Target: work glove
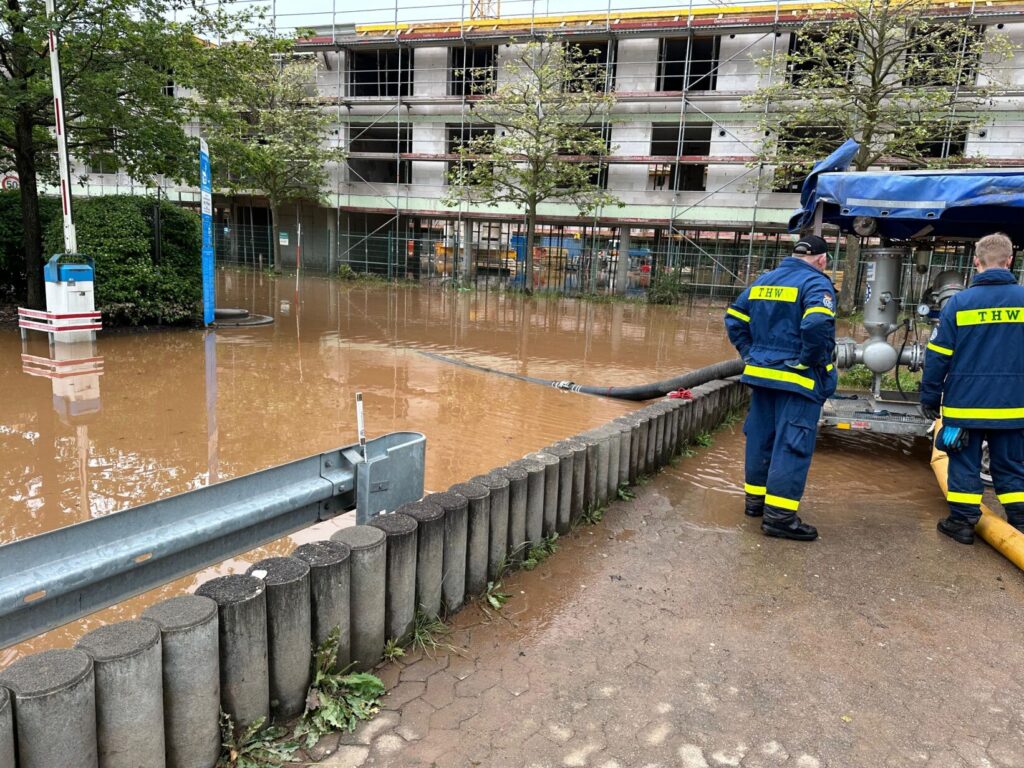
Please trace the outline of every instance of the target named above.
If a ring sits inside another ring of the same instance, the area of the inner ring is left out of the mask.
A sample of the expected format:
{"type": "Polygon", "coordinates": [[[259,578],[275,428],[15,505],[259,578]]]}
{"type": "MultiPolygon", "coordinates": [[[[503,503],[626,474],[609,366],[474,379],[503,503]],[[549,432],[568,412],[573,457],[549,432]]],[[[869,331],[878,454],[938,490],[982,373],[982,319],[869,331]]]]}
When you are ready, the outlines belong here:
{"type": "Polygon", "coordinates": [[[940,418],[940,410],[938,406],[922,403],[920,407],[922,415],[927,419],[936,420],[940,418]]]}

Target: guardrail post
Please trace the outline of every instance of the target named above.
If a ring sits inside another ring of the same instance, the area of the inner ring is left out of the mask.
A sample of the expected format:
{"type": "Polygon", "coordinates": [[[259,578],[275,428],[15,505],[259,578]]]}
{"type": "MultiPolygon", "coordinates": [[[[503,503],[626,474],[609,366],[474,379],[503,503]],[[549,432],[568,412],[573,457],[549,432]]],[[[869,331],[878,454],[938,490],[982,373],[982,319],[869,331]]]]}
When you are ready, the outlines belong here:
{"type": "Polygon", "coordinates": [[[308,563],[294,557],[272,557],[258,561],[247,570],[247,574],[253,576],[260,570],[266,573],[261,577],[266,585],[270,704],[271,716],[275,721],[299,714],[304,710],[311,675],[311,601],[308,563]]]}
{"type": "Polygon", "coordinates": [[[167,768],[208,768],[216,763],[221,750],[220,716],[220,686],[218,648],[218,620],[216,603],[208,598],[195,595],[180,595],[151,606],[143,612],[143,618],[154,622],[161,630],[164,721],[167,768]]]}
{"type": "Polygon", "coordinates": [[[264,581],[239,573],[211,579],[198,587],[196,594],[212,599],[218,606],[218,620],[221,702],[221,709],[231,717],[236,729],[244,729],[260,718],[270,718],[267,624],[267,607],[264,581]]]}
{"type": "Polygon", "coordinates": [[[338,642],[335,669],[344,669],[350,664],[351,650],[350,625],[350,548],[341,542],[327,540],[304,544],[295,549],[291,556],[305,562],[310,568],[311,635],[313,648],[319,648],[334,630],[338,629],[338,642]]]}
{"type": "Polygon", "coordinates": [[[386,541],[385,637],[403,644],[411,637],[415,624],[417,560],[417,521],[409,515],[397,513],[374,516],[367,524],[384,530],[386,541]]]}
{"type": "Polygon", "coordinates": [[[468,508],[466,573],[466,593],[472,597],[486,592],[488,566],[489,538],[490,493],[487,486],[472,482],[467,482],[454,485],[448,490],[466,497],[469,503],[468,508]]]}
{"type": "Polygon", "coordinates": [[[504,474],[497,472],[472,477],[471,482],[481,484],[489,490],[488,518],[487,579],[496,582],[500,577],[500,572],[504,564],[508,548],[508,530],[510,491],[510,482],[504,474]]]}
{"type": "Polygon", "coordinates": [[[76,649],[54,649],[22,658],[0,673],[0,685],[9,689],[12,696],[19,768],[98,768],[96,705],[94,669],[92,659],[83,651],[76,649]]]}
{"type": "Polygon", "coordinates": [[[463,605],[465,598],[467,541],[468,533],[468,500],[463,496],[448,491],[427,495],[424,500],[441,506],[445,514],[445,524],[442,593],[442,604],[448,614],[454,613],[463,605]]]}
{"type": "Polygon", "coordinates": [[[131,620],[99,627],[77,640],[76,647],[91,655],[94,664],[96,707],[96,738],[100,762],[104,768],[136,768],[141,765],[163,768],[165,761],[161,636],[159,628],[151,621],[131,620]]]}
{"type": "Polygon", "coordinates": [[[350,548],[350,616],[352,661],[363,671],[370,671],[381,659],[385,642],[386,545],[384,532],[378,528],[365,525],[358,525],[335,532],[330,539],[345,544],[350,548]]]}

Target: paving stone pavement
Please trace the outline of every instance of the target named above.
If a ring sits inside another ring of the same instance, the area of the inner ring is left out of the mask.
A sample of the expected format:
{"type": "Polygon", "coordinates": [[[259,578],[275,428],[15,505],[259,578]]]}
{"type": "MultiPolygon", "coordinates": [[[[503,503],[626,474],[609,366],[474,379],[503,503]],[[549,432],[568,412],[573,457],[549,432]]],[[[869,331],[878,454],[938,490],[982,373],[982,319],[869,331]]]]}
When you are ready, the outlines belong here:
{"type": "Polygon", "coordinates": [[[563,538],[559,553],[532,572],[515,574],[504,581],[511,600],[499,614],[471,605],[453,618],[452,653],[412,654],[379,670],[389,690],[378,718],[343,738],[321,765],[341,768],[360,766],[487,766],[631,768],[713,767],[1024,768],[1024,576],[985,544],[965,548],[939,536],[933,527],[943,508],[923,447],[862,438],[821,438],[802,514],[821,527],[822,538],[812,545],[768,540],[742,514],[742,437],[736,427],[716,436],[715,444],[640,488],[634,501],[613,504],[603,523],[563,538]]]}

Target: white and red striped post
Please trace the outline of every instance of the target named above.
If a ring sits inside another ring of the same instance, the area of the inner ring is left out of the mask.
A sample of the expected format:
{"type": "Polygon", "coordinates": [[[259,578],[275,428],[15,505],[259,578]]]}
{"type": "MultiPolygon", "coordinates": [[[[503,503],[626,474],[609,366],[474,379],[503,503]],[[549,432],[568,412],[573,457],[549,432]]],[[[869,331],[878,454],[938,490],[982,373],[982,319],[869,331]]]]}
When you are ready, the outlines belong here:
{"type": "MultiPolygon", "coordinates": [[[[48,32],[48,40],[55,114],[55,134],[57,138],[64,235],[65,254],[77,254],[77,238],[72,216],[72,208],[70,170],[68,155],[65,115],[58,50],[58,37],[55,30],[51,28],[48,32]]],[[[55,13],[54,0],[46,0],[45,5],[48,20],[52,20],[55,13]]]]}

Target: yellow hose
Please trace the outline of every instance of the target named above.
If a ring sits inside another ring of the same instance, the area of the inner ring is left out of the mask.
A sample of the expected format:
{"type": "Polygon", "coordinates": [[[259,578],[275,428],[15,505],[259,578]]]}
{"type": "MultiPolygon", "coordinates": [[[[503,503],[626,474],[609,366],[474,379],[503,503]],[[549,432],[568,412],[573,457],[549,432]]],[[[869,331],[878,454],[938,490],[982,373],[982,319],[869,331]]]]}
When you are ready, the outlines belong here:
{"type": "MultiPolygon", "coordinates": [[[[1001,517],[992,512],[986,505],[981,504],[982,516],[975,529],[982,538],[1019,568],[1024,570],[1024,536],[1001,517]]],[[[936,447],[933,442],[931,465],[944,496],[947,492],[948,455],[936,447]]],[[[935,435],[941,427],[941,421],[936,421],[935,435]]]]}

